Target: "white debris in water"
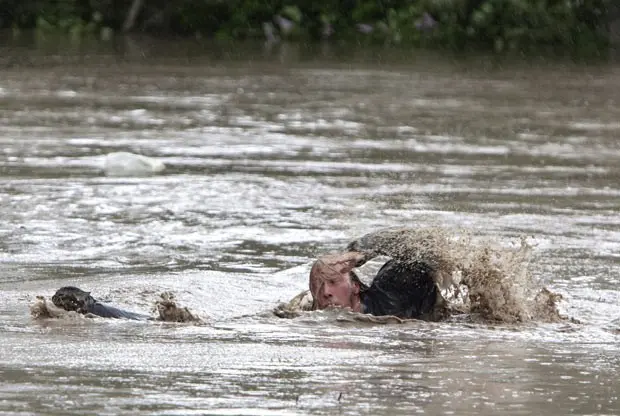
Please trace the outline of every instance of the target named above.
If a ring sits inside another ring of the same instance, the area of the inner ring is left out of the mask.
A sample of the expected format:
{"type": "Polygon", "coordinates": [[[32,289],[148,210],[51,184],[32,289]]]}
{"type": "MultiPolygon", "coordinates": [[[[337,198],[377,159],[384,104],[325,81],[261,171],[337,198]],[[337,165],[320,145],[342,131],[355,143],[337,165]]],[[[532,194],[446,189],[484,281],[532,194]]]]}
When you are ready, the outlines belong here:
{"type": "Polygon", "coordinates": [[[78,94],[76,91],[72,90],[58,90],[55,95],[58,97],[65,98],[72,98],[77,96],[78,94]]]}
{"type": "Polygon", "coordinates": [[[596,131],[601,130],[616,130],[620,129],[620,122],[602,122],[586,120],[582,121],[575,121],[569,124],[569,126],[575,129],[586,130],[592,130],[596,131]]]}
{"type": "Polygon", "coordinates": [[[147,176],[165,170],[165,164],[157,159],[127,152],[114,152],[106,155],[104,162],[103,169],[107,176],[147,176]]]}

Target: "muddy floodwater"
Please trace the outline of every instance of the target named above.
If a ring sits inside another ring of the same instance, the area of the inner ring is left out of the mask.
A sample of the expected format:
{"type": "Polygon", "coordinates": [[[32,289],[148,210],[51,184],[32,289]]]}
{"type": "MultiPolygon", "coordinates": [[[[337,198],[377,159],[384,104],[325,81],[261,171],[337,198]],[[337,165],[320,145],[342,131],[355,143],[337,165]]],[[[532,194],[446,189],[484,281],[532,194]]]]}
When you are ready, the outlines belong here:
{"type": "Polygon", "coordinates": [[[462,60],[359,48],[232,45],[215,48],[142,39],[75,45],[37,39],[3,40],[0,49],[0,414],[66,414],[379,415],[441,414],[446,415],[620,415],[620,67],[613,64],[581,65],[543,61],[498,63],[485,58],[462,60]],[[285,319],[274,316],[272,309],[307,288],[308,269],[316,256],[343,248],[350,240],[383,227],[438,227],[506,251],[525,239],[531,247],[528,270],[534,280],[563,297],[557,304],[566,321],[509,323],[456,320],[435,323],[375,324],[340,319],[325,311],[285,319]],[[177,324],[68,316],[36,320],[29,311],[33,302],[65,285],[79,286],[101,300],[136,312],[151,314],[161,292],[172,292],[178,302],[206,320],[201,324],[177,324]],[[126,174],[106,165],[106,155],[119,151],[143,155],[166,165],[164,170],[126,174]]]}

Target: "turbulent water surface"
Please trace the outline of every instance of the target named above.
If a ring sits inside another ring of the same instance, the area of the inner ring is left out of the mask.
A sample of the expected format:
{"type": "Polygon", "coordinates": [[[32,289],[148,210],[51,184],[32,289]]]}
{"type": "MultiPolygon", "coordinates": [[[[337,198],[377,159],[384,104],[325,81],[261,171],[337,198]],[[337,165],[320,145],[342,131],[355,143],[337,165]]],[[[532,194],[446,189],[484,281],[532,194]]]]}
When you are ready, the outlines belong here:
{"type": "Polygon", "coordinates": [[[322,50],[315,52],[287,47],[211,50],[137,40],[129,43],[76,46],[11,41],[0,53],[0,414],[417,414],[494,415],[501,414],[619,414],[620,254],[620,68],[611,65],[588,67],[544,63],[491,65],[418,56],[393,57],[377,52],[322,50]],[[381,325],[337,319],[331,313],[309,313],[293,319],[276,318],[270,310],[306,288],[309,266],[315,256],[344,247],[349,240],[376,229],[395,226],[439,227],[486,241],[498,252],[517,245],[523,236],[532,247],[529,270],[533,278],[561,296],[560,312],[573,320],[514,324],[459,321],[381,325]],[[66,316],[61,319],[34,319],[29,312],[38,295],[49,297],[61,285],[78,285],[100,299],[137,312],[150,313],[160,292],[172,292],[180,303],[207,320],[205,324],[175,324],[66,316]],[[165,170],[149,174],[128,174],[105,162],[107,153],[132,152],[164,162],[165,170]]]}

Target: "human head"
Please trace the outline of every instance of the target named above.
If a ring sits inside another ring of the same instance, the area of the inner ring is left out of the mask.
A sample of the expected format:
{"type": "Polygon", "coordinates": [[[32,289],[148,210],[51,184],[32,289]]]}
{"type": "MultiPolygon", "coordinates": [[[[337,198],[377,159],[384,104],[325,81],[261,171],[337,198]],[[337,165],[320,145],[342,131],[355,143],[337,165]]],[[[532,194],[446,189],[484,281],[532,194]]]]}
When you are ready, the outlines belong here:
{"type": "Polygon", "coordinates": [[[323,309],[330,306],[347,307],[355,311],[360,311],[360,292],[361,286],[359,280],[352,274],[352,269],[364,261],[364,257],[361,253],[353,252],[347,252],[324,256],[318,259],[314,264],[310,272],[309,286],[313,297],[313,310],[319,309],[323,309]]]}

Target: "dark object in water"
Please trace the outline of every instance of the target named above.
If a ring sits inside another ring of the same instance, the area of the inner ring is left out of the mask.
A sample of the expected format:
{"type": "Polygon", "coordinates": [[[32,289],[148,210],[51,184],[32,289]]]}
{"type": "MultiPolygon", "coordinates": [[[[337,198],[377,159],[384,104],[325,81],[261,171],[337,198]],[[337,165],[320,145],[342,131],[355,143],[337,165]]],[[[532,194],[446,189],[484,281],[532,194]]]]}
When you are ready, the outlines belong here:
{"type": "Polygon", "coordinates": [[[377,273],[371,282],[365,282],[361,295],[364,312],[377,316],[392,315],[407,319],[411,318],[435,321],[446,317],[446,302],[439,290],[444,284],[444,277],[437,266],[439,262],[431,244],[424,235],[411,228],[389,228],[366,234],[348,244],[345,250],[364,254],[365,262],[378,256],[387,256],[391,258],[377,273]]]}
{"type": "Polygon", "coordinates": [[[122,318],[134,320],[153,320],[150,316],[123,310],[118,308],[101,303],[91,296],[90,292],[86,292],[76,287],[67,286],[59,288],[52,297],[53,304],[58,307],[68,311],[74,311],[83,314],[89,313],[100,317],[111,318],[122,318]]]}
{"type": "Polygon", "coordinates": [[[432,277],[432,270],[423,262],[408,263],[390,259],[379,271],[370,286],[363,291],[361,295],[364,313],[368,313],[377,316],[391,315],[406,319],[429,319],[440,296],[438,289],[432,277]]]}

